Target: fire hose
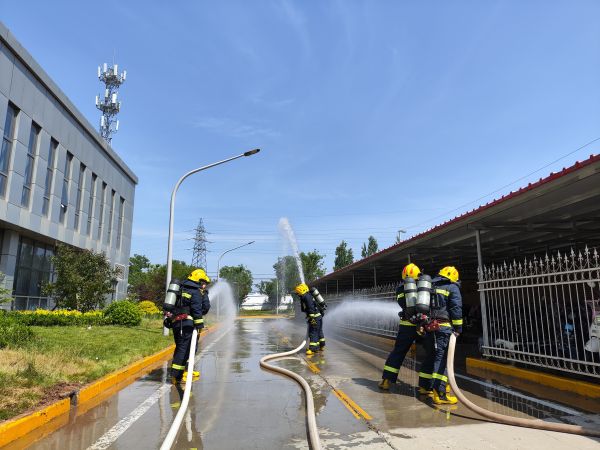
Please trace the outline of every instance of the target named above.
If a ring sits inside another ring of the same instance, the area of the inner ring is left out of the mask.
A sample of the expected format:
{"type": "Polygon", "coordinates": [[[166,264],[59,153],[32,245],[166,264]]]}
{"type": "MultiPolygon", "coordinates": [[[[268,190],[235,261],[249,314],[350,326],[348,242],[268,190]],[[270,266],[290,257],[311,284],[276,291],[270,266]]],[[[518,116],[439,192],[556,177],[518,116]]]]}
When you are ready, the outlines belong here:
{"type": "Polygon", "coordinates": [[[283,374],[293,379],[299,383],[304,390],[305,394],[308,431],[310,445],[312,450],[321,450],[322,448],[318,434],[313,397],[311,389],[306,380],[297,374],[287,369],[271,365],[266,362],[267,361],[295,354],[304,348],[306,341],[303,341],[302,344],[295,349],[287,352],[266,355],[260,359],[260,366],[266,369],[283,374]]]}
{"type": "Polygon", "coordinates": [[[449,382],[454,392],[458,398],[467,408],[480,415],[493,421],[509,425],[552,431],[575,434],[586,436],[600,437],[600,430],[589,429],[578,425],[573,425],[561,423],[552,423],[534,419],[518,418],[492,412],[476,405],[466,398],[466,397],[459,388],[456,382],[454,370],[454,358],[456,342],[456,336],[452,334],[449,341],[447,360],[447,370],[449,382]]]}
{"type": "Polygon", "coordinates": [[[195,328],[192,335],[187,370],[188,374],[185,385],[183,397],[181,404],[176,416],[160,449],[161,450],[170,450],[177,436],[188,406],[191,392],[192,380],[192,376],[194,364],[198,332],[195,328]]]}

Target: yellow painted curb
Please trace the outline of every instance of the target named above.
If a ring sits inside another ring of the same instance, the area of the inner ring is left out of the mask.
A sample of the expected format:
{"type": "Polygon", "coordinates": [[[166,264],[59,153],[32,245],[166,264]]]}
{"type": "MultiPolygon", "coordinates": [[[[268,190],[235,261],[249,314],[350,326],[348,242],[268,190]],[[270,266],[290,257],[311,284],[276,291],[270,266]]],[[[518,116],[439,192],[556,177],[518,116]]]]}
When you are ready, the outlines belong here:
{"type": "Polygon", "coordinates": [[[495,362],[482,360],[474,358],[466,358],[467,369],[471,367],[495,372],[515,377],[564,391],[572,392],[585,397],[596,398],[600,398],[600,386],[584,381],[574,380],[559,376],[515,367],[495,362]]]}
{"type": "Polygon", "coordinates": [[[81,389],[78,396],[78,404],[83,404],[112,386],[119,383],[145,368],[159,361],[166,359],[173,351],[175,347],[174,345],[170,345],[170,346],[153,355],[142,359],[104,377],[81,389]]]}
{"type": "Polygon", "coordinates": [[[42,426],[59,416],[68,412],[70,408],[70,399],[66,398],[51,405],[24,417],[4,423],[0,425],[0,446],[4,446],[13,441],[24,436],[34,429],[42,426]]]}

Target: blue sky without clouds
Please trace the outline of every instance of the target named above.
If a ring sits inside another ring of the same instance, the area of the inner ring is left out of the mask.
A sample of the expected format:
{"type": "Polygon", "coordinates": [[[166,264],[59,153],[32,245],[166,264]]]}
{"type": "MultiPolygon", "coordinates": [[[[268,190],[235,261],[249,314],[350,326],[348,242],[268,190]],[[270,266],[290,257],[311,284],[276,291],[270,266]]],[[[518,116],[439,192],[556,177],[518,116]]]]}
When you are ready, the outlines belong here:
{"type": "Polygon", "coordinates": [[[201,216],[210,234],[208,270],[214,273],[219,253],[253,239],[256,244],[226,256],[221,264],[246,264],[258,278],[272,274],[272,264],[283,249],[276,225],[280,216],[288,216],[297,233],[300,249],[325,252],[327,270],[332,269],[335,246],[344,238],[359,255],[361,243],[372,233],[382,248],[393,244],[397,229],[408,230],[405,238],[600,150],[598,142],[490,196],[483,197],[600,137],[600,3],[596,1],[335,1],[105,1],[105,14],[96,2],[0,0],[0,18],[93,124],[99,123],[93,100],[102,87],[96,77],[96,66],[114,60],[129,73],[121,92],[121,127],[112,145],[141,180],[136,192],[132,253],[146,254],[155,263],[165,262],[169,196],[175,180],[187,170],[260,146],[262,152],[189,178],[179,191],[176,212],[175,258],[191,261],[192,231],[201,216]]]}

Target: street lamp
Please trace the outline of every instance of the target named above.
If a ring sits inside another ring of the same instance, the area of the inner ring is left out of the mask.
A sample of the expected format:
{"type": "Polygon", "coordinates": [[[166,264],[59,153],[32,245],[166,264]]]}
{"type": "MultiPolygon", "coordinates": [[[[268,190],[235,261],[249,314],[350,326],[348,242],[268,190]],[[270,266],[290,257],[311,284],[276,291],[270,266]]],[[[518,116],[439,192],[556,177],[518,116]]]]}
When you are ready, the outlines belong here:
{"type": "MultiPolygon", "coordinates": [[[[230,252],[249,245],[253,244],[255,241],[250,241],[250,242],[225,251],[219,256],[217,266],[217,272],[216,277],[217,281],[219,280],[220,266],[220,262],[222,257],[226,254],[230,252]]],[[[221,319],[220,318],[220,302],[221,301],[217,302],[217,320],[221,319]]]]}
{"type": "MultiPolygon", "coordinates": [[[[174,187],[171,195],[168,240],[166,284],[165,290],[167,290],[171,280],[172,274],[172,254],[173,236],[174,212],[176,192],[181,184],[187,177],[196,173],[228,162],[243,157],[251,156],[259,152],[261,149],[254,149],[245,152],[242,154],[219,161],[190,171],[183,175],[177,182],[174,187]]],[[[165,326],[163,334],[168,335],[168,330],[165,326]]]]}
{"type": "Polygon", "coordinates": [[[253,244],[256,241],[251,241],[249,242],[234,248],[227,250],[220,255],[218,259],[217,270],[217,272],[216,277],[218,282],[219,277],[220,267],[220,262],[222,257],[226,254],[230,252],[249,245],[253,244]]]}

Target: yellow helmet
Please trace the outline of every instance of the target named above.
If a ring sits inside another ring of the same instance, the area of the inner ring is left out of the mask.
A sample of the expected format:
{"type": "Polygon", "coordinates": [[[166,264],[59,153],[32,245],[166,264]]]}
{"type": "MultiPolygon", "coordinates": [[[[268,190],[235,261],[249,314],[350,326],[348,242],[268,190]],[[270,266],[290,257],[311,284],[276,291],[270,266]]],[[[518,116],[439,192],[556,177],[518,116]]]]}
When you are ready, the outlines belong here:
{"type": "Polygon", "coordinates": [[[204,270],[202,269],[195,269],[188,277],[188,279],[195,282],[203,281],[206,283],[210,283],[211,281],[204,270]]]}
{"type": "Polygon", "coordinates": [[[304,283],[301,283],[294,288],[295,292],[299,295],[303,295],[309,291],[309,290],[308,286],[304,283]]]}
{"type": "Polygon", "coordinates": [[[446,266],[439,271],[439,275],[444,277],[448,279],[453,282],[457,282],[459,278],[459,273],[457,269],[453,266],[446,266]]]}
{"type": "Polygon", "coordinates": [[[410,263],[403,268],[402,273],[402,279],[404,279],[408,277],[412,278],[416,280],[419,276],[421,271],[420,271],[419,267],[412,263],[410,263]]]}

